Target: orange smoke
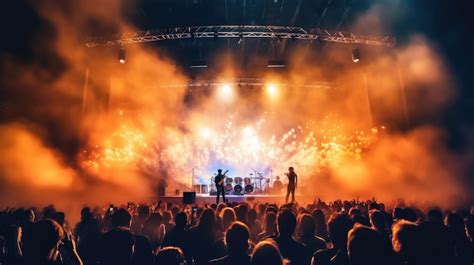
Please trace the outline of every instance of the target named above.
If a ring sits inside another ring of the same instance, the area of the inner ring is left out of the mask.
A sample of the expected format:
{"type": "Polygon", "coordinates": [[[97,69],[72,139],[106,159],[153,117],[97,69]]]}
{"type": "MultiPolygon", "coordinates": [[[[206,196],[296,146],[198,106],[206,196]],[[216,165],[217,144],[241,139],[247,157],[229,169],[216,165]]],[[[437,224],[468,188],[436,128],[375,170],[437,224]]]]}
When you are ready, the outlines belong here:
{"type": "MultiPolygon", "coordinates": [[[[402,198],[419,203],[424,202],[444,205],[460,203],[466,198],[453,198],[457,193],[464,194],[462,178],[457,178],[465,165],[464,158],[452,154],[442,145],[443,129],[425,125],[443,112],[456,95],[455,88],[440,56],[421,36],[414,36],[408,44],[389,51],[375,47],[361,47],[363,58],[358,65],[350,64],[350,48],[340,45],[327,45],[317,54],[310,48],[298,48],[290,51],[288,72],[280,73],[242,69],[227,52],[216,51],[215,62],[220,70],[213,75],[205,73],[197,78],[225,81],[238,77],[261,76],[277,87],[272,89],[273,97],[269,98],[264,89],[240,87],[225,88],[236,97],[228,101],[221,99],[216,91],[193,91],[194,106],[185,105],[186,87],[165,87],[170,84],[186,83],[189,79],[165,52],[145,44],[127,45],[127,63],[119,64],[116,59],[118,47],[85,48],[84,35],[94,35],[98,28],[113,32],[128,32],[136,30],[124,17],[123,10],[134,3],[110,0],[93,3],[78,2],[58,4],[41,1],[35,3],[36,9],[52,28],[52,37],[38,40],[38,45],[50,48],[60,62],[56,72],[47,71],[40,65],[24,65],[8,57],[1,63],[7,71],[2,76],[17,76],[22,78],[7,78],[7,86],[17,88],[19,97],[28,97],[35,104],[11,105],[13,115],[43,132],[52,127],[54,131],[44,134],[13,122],[0,126],[1,150],[5,155],[0,160],[0,179],[5,182],[2,204],[8,205],[14,202],[29,204],[59,203],[63,206],[114,201],[149,200],[157,183],[166,179],[169,189],[188,189],[191,168],[197,167],[198,179],[207,181],[217,160],[239,167],[233,174],[248,174],[254,165],[273,167],[274,175],[282,175],[288,166],[294,166],[305,184],[298,190],[310,200],[317,196],[328,198],[374,197],[386,200],[402,198]],[[331,80],[335,88],[330,89],[304,88],[296,85],[320,79],[331,80]],[[27,189],[29,196],[18,196],[27,189]],[[54,191],[57,195],[43,196],[54,191]],[[318,65],[314,61],[329,62],[318,65]]],[[[359,30],[370,21],[378,31],[383,32],[379,8],[373,8],[354,26],[359,30]]],[[[267,58],[248,59],[259,63],[267,58]]]]}

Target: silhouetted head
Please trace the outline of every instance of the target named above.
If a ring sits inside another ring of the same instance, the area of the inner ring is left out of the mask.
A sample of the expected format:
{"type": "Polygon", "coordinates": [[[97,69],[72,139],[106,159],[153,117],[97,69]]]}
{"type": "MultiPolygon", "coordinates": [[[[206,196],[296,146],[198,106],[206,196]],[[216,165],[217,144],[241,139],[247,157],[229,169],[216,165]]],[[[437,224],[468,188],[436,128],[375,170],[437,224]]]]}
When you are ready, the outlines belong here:
{"type": "Polygon", "coordinates": [[[420,251],[419,230],[418,226],[416,223],[404,220],[400,220],[393,225],[392,230],[392,242],[393,250],[402,257],[403,261],[409,264],[416,261],[416,258],[420,251]]]}
{"type": "Polygon", "coordinates": [[[313,218],[317,225],[318,224],[322,224],[326,225],[325,215],[321,209],[316,209],[311,212],[313,218]]]}
{"type": "Polygon", "coordinates": [[[289,167],[288,169],[291,173],[292,171],[293,173],[294,169],[293,167],[289,167]]]}
{"type": "Polygon", "coordinates": [[[127,265],[131,264],[134,251],[135,239],[133,235],[130,230],[122,227],[117,227],[104,234],[101,241],[102,251],[100,252],[100,256],[101,264],[106,265],[127,265]]]}
{"type": "Polygon", "coordinates": [[[350,208],[348,213],[351,218],[354,218],[356,216],[362,216],[362,214],[361,210],[356,207],[352,207],[350,208]]]}
{"type": "Polygon", "coordinates": [[[454,213],[450,213],[446,216],[445,220],[445,224],[449,229],[449,230],[457,236],[464,235],[465,235],[465,227],[463,219],[460,215],[454,213]]]}
{"type": "Polygon", "coordinates": [[[274,231],[276,227],[276,214],[273,212],[267,212],[265,215],[265,230],[268,231],[274,231]]]}
{"type": "Polygon", "coordinates": [[[187,217],[186,213],[182,212],[181,212],[177,214],[175,218],[175,223],[176,227],[180,228],[184,228],[186,226],[187,222],[187,217]]]}
{"type": "Polygon", "coordinates": [[[145,220],[149,217],[150,213],[150,207],[149,209],[148,205],[139,205],[137,209],[137,212],[139,219],[144,220],[145,220]]]}
{"type": "Polygon", "coordinates": [[[404,212],[402,208],[397,207],[393,209],[392,213],[392,217],[394,220],[398,220],[405,219],[404,212]]]}
{"type": "Polygon", "coordinates": [[[228,230],[226,231],[225,235],[225,239],[228,251],[229,251],[230,255],[244,255],[247,251],[249,247],[248,241],[250,235],[249,228],[242,222],[237,221],[232,223],[228,230]]]}
{"type": "Polygon", "coordinates": [[[236,215],[233,208],[227,207],[226,208],[225,207],[221,213],[221,216],[224,230],[228,228],[235,220],[236,222],[236,215]]]}
{"type": "Polygon", "coordinates": [[[302,236],[314,237],[315,233],[315,222],[311,215],[307,214],[301,214],[299,218],[299,230],[302,236]]]}
{"type": "Polygon", "coordinates": [[[250,223],[248,224],[253,223],[256,221],[257,215],[257,211],[254,209],[250,209],[247,214],[247,221],[250,223]]]}
{"type": "Polygon", "coordinates": [[[404,219],[409,221],[416,222],[418,218],[417,214],[415,210],[411,208],[405,208],[404,210],[403,208],[404,214],[404,219]]]}
{"type": "Polygon", "coordinates": [[[60,225],[56,221],[48,219],[46,219],[33,224],[32,224],[30,228],[26,230],[23,236],[23,247],[24,255],[25,259],[29,262],[36,262],[38,263],[46,261],[55,261],[58,255],[59,244],[61,240],[64,236],[64,232],[60,225]]]}
{"type": "Polygon", "coordinates": [[[82,221],[92,218],[92,214],[90,208],[88,207],[84,207],[83,209],[82,207],[81,214],[81,220],[84,220],[82,221]]]}
{"type": "Polygon", "coordinates": [[[339,214],[333,215],[329,221],[328,225],[331,239],[334,246],[338,249],[346,249],[347,245],[347,237],[349,230],[353,228],[353,223],[350,219],[347,214],[341,213],[339,214]]]}
{"type": "Polygon", "coordinates": [[[63,227],[65,223],[65,213],[63,212],[55,212],[52,217],[52,219],[56,221],[61,227],[63,227]]]}
{"type": "Polygon", "coordinates": [[[158,226],[162,224],[163,222],[163,216],[158,212],[153,212],[146,221],[145,224],[145,226],[158,226]]]}
{"type": "Polygon", "coordinates": [[[258,243],[255,247],[252,253],[251,261],[252,265],[269,265],[267,264],[276,265],[283,265],[283,259],[281,254],[276,243],[273,240],[267,239],[258,243]]]}
{"type": "Polygon", "coordinates": [[[205,230],[210,231],[215,228],[214,227],[216,222],[215,212],[212,208],[208,208],[204,210],[199,220],[198,228],[205,230]]]}
{"type": "Polygon", "coordinates": [[[171,222],[172,220],[172,215],[171,211],[167,210],[163,212],[163,223],[167,223],[166,224],[171,222]]]}
{"type": "Polygon", "coordinates": [[[368,209],[371,210],[380,210],[380,208],[379,204],[375,202],[371,202],[369,205],[368,209]]]}
{"type": "Polygon", "coordinates": [[[238,220],[245,223],[247,222],[247,220],[248,206],[245,204],[240,204],[236,209],[236,214],[237,220],[238,220]]]}
{"type": "Polygon", "coordinates": [[[287,237],[291,237],[294,232],[296,225],[296,218],[294,214],[289,210],[283,210],[279,212],[277,220],[278,226],[278,231],[280,235],[280,236],[287,237]]]}
{"type": "Polygon", "coordinates": [[[443,221],[443,213],[438,209],[431,209],[428,213],[428,220],[432,222],[442,223],[443,221]]]}
{"type": "Polygon", "coordinates": [[[320,249],[313,254],[311,261],[311,265],[328,265],[332,264],[331,261],[331,260],[333,257],[333,253],[331,253],[331,251],[324,249],[320,249]]]}
{"type": "Polygon", "coordinates": [[[383,239],[379,233],[373,229],[359,224],[356,224],[353,229],[351,229],[348,235],[348,254],[350,261],[351,265],[374,265],[387,264],[388,254],[388,249],[384,248],[387,246],[384,243],[383,239]]]}
{"type": "Polygon", "coordinates": [[[112,214],[111,218],[111,222],[113,227],[125,227],[130,228],[131,224],[132,217],[131,215],[127,210],[123,208],[119,208],[112,214]]]}
{"type": "Polygon", "coordinates": [[[158,252],[155,258],[155,264],[158,265],[164,264],[169,265],[184,265],[185,263],[185,257],[181,249],[177,247],[173,247],[169,246],[165,247],[158,252]]]}
{"type": "Polygon", "coordinates": [[[378,230],[380,231],[384,231],[386,227],[385,218],[382,212],[381,212],[377,210],[373,210],[370,214],[370,221],[373,227],[378,230]]]}
{"type": "Polygon", "coordinates": [[[25,216],[26,214],[26,220],[31,221],[29,222],[34,222],[36,218],[36,216],[35,211],[31,208],[27,210],[26,211],[25,216]]]}
{"type": "Polygon", "coordinates": [[[218,169],[218,171],[217,169],[218,173],[222,173],[222,169],[218,169]]]}

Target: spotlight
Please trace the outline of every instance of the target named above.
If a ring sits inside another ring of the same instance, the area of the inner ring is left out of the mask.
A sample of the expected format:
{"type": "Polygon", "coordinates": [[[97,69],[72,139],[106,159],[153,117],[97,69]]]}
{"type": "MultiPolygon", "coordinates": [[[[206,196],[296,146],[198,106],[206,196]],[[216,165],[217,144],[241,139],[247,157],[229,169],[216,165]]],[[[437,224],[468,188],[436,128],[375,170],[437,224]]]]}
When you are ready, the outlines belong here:
{"type": "Polygon", "coordinates": [[[124,47],[120,47],[119,51],[118,56],[119,63],[124,64],[126,61],[126,51],[124,47]]]}
{"type": "Polygon", "coordinates": [[[253,127],[245,127],[242,131],[243,135],[247,137],[248,137],[254,134],[254,132],[252,128],[253,127]]]}
{"type": "Polygon", "coordinates": [[[201,128],[200,131],[200,136],[204,139],[209,139],[212,134],[212,133],[211,129],[207,128],[201,128]]]}
{"type": "Polygon", "coordinates": [[[228,84],[224,84],[223,86],[222,84],[221,91],[226,94],[231,94],[232,90],[231,86],[228,84]]]}
{"type": "Polygon", "coordinates": [[[276,84],[271,83],[266,85],[266,91],[269,96],[274,98],[275,97],[278,95],[278,88],[276,84]]]}
{"type": "Polygon", "coordinates": [[[358,63],[360,60],[360,51],[358,47],[354,47],[352,50],[352,60],[354,63],[358,63]]]}
{"type": "Polygon", "coordinates": [[[285,68],[286,66],[285,61],[281,60],[269,60],[268,63],[267,67],[270,68],[285,68]]]}
{"type": "Polygon", "coordinates": [[[231,101],[233,97],[233,87],[229,84],[222,84],[218,89],[218,95],[221,100],[227,101],[231,101]]]}

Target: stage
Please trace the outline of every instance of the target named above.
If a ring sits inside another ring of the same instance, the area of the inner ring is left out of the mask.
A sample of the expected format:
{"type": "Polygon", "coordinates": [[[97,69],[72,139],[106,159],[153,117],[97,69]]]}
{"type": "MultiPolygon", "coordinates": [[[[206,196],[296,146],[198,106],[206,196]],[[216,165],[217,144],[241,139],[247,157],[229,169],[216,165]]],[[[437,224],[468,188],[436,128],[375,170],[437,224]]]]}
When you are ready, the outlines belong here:
{"type": "MultiPolygon", "coordinates": [[[[235,202],[247,202],[251,203],[255,202],[264,203],[278,203],[280,204],[285,202],[285,195],[281,194],[280,195],[272,194],[255,194],[233,195],[228,195],[224,196],[226,197],[226,201],[230,203],[235,202]]],[[[210,204],[215,203],[216,199],[216,195],[204,194],[196,194],[196,204],[210,204]]],[[[175,203],[183,203],[183,195],[169,195],[167,196],[162,196],[160,200],[164,203],[170,202],[175,203]]],[[[302,201],[306,197],[299,195],[295,196],[296,201],[302,201]]],[[[219,199],[222,201],[222,198],[219,199]]]]}

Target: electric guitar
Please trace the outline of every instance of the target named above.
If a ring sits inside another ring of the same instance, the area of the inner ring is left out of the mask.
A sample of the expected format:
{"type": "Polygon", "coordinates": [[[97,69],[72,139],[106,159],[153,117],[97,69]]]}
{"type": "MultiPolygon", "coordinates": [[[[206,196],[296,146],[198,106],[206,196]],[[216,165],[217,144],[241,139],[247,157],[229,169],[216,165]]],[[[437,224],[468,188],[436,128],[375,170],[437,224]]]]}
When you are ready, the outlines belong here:
{"type": "Polygon", "coordinates": [[[223,187],[224,181],[226,177],[226,173],[228,173],[228,170],[226,170],[222,175],[218,175],[216,176],[214,181],[216,185],[216,188],[219,189],[223,187]]]}

